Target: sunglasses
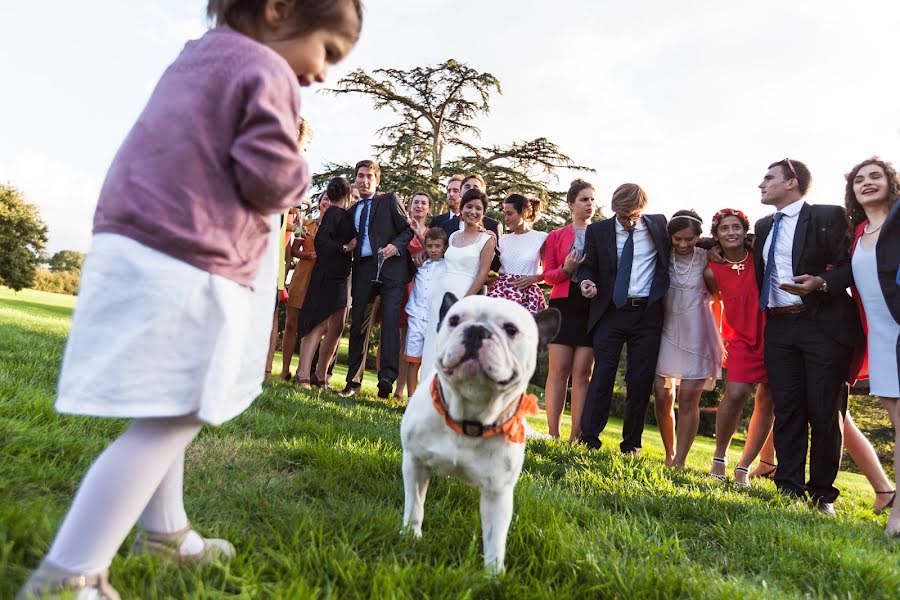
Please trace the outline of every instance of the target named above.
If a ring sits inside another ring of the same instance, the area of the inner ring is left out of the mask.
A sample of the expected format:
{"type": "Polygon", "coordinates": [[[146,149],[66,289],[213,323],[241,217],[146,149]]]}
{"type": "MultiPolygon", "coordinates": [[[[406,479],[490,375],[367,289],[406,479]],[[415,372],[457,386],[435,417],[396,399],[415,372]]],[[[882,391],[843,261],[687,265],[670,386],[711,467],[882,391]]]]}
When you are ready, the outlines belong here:
{"type": "Polygon", "coordinates": [[[798,179],[799,182],[799,180],[797,172],[790,159],[789,158],[785,158],[784,160],[787,164],[789,168],[792,173],[794,179],[798,179]]]}

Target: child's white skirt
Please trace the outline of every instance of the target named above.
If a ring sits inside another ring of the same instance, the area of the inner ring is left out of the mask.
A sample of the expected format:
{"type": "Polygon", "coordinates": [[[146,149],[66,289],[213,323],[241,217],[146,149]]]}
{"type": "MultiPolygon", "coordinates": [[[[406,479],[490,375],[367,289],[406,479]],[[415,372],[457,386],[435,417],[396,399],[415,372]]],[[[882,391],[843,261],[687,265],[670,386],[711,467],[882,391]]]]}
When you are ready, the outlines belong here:
{"type": "MultiPolygon", "coordinates": [[[[60,375],[56,407],[59,412],[84,415],[136,418],[178,416],[196,412],[201,420],[217,425],[242,413],[261,391],[273,315],[277,274],[274,260],[263,259],[252,289],[222,277],[213,275],[118,234],[96,234],[82,271],[79,293],[60,375]]],[[[273,236],[269,250],[278,251],[273,236]]]]}

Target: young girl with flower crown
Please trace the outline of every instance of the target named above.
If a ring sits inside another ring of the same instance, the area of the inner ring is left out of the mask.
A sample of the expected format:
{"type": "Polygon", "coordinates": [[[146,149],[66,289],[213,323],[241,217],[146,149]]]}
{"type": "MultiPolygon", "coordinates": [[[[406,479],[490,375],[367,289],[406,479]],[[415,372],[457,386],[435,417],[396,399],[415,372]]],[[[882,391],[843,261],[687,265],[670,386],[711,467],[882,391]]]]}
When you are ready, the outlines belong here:
{"type": "Polygon", "coordinates": [[[94,221],[94,239],[86,261],[58,387],[57,410],[64,413],[133,419],[129,427],[100,454],[88,471],[45,558],[21,590],[20,597],[119,598],[107,580],[107,568],[136,521],[142,525],[133,550],[163,556],[184,564],[233,557],[235,548],[227,541],[204,538],[191,527],[184,509],[182,491],[185,449],[205,423],[217,425],[242,413],[260,392],[273,306],[277,263],[283,259],[277,224],[278,214],[298,203],[309,183],[308,167],[299,152],[295,136],[300,104],[299,87],[323,81],[328,65],[337,62],[355,45],[361,26],[360,0],[210,0],[207,13],[215,24],[201,39],[190,42],[161,78],[144,109],[113,160],[99,198],[94,221]]]}

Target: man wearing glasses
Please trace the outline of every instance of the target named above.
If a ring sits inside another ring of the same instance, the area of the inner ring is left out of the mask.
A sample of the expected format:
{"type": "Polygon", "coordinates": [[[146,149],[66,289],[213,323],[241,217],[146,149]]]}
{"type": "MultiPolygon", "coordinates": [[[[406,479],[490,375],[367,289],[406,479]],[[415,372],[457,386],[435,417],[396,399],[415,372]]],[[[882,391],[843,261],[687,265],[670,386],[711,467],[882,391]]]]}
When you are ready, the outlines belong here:
{"type": "Polygon", "coordinates": [[[616,374],[623,345],[627,346],[626,392],[623,439],[619,447],[623,453],[636,454],[640,451],[643,428],[654,380],[663,322],[662,299],[669,286],[668,264],[670,253],[670,241],[666,231],[667,222],[665,216],[642,214],[648,202],[644,190],[635,184],[623,184],[613,193],[612,206],[615,217],[588,225],[585,238],[585,257],[577,276],[584,297],[591,299],[588,325],[593,337],[595,364],[585,403],[581,424],[581,441],[597,450],[601,445],[599,436],[608,422],[616,374]]]}
{"type": "Polygon", "coordinates": [[[844,210],[837,206],[807,204],[803,199],[811,183],[811,173],[802,162],[786,158],[770,165],[760,186],[762,204],[774,207],[777,212],[758,221],[755,226],[756,238],[754,252],[757,280],[760,290],[760,309],[766,311],[764,358],[775,407],[774,441],[778,462],[775,481],[781,491],[799,497],[808,495],[812,506],[828,516],[835,516],[833,504],[839,493],[834,483],[840,464],[842,448],[842,414],[846,409],[846,381],[854,346],[863,342],[861,325],[853,301],[845,289],[830,283],[832,269],[849,262],[849,240],[844,210]],[[810,450],[810,480],[805,481],[807,446],[810,450]]]}

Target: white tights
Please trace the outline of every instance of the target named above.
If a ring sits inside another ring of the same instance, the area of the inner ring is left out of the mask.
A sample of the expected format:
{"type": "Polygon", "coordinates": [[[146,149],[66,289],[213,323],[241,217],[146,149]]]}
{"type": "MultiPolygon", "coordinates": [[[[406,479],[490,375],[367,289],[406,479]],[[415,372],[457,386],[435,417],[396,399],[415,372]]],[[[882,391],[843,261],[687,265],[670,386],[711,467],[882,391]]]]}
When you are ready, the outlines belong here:
{"type": "MultiPolygon", "coordinates": [[[[75,573],[96,574],[108,568],[115,554],[138,519],[146,530],[155,533],[172,533],[186,528],[188,521],[183,504],[183,478],[185,449],[203,426],[194,414],[180,417],[136,419],[121,436],[112,443],[99,455],[86,474],[45,560],[56,567],[75,573]]],[[[182,546],[202,544],[202,539],[193,532],[182,546]]]]}

